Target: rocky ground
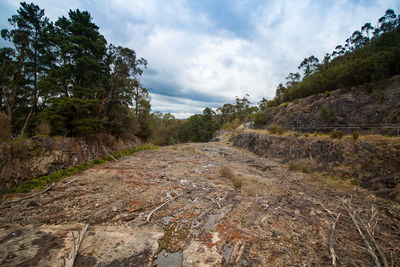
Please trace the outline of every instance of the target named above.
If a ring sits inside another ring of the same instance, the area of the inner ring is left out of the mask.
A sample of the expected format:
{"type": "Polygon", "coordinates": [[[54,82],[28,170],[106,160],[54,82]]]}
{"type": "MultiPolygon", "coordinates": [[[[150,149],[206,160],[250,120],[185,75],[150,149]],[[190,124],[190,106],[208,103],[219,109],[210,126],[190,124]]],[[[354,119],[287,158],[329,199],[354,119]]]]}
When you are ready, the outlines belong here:
{"type": "Polygon", "coordinates": [[[398,266],[400,259],[400,207],[395,203],[375,197],[362,188],[345,183],[322,178],[315,174],[289,171],[288,166],[273,159],[261,158],[249,152],[230,146],[223,137],[220,142],[176,145],[137,153],[132,156],[94,167],[57,183],[46,192],[22,199],[35,193],[8,195],[3,201],[0,208],[0,266],[73,266],[111,266],[325,266],[329,265],[350,266],[398,266]]]}

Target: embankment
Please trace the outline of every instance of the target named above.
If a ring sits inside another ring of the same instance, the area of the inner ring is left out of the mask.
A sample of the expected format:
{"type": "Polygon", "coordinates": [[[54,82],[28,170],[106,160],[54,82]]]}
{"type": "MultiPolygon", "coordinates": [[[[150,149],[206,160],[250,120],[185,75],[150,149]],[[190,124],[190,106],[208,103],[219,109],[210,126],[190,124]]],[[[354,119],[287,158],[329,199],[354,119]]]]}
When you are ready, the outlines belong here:
{"type": "Polygon", "coordinates": [[[127,140],[109,135],[103,134],[94,136],[70,138],[68,137],[34,137],[27,139],[14,141],[7,143],[0,143],[0,192],[4,192],[8,188],[12,186],[18,185],[31,178],[49,174],[61,169],[96,159],[113,151],[123,150],[140,145],[139,139],[127,140]]]}
{"type": "Polygon", "coordinates": [[[400,144],[397,139],[377,140],[359,140],[355,141],[350,138],[336,139],[331,139],[323,137],[311,137],[281,136],[261,134],[253,132],[240,132],[234,140],[234,146],[244,148],[260,156],[277,158],[281,159],[285,162],[304,159],[308,159],[315,170],[318,170],[326,174],[332,174],[336,177],[353,178],[363,187],[382,197],[400,201],[400,144]]]}

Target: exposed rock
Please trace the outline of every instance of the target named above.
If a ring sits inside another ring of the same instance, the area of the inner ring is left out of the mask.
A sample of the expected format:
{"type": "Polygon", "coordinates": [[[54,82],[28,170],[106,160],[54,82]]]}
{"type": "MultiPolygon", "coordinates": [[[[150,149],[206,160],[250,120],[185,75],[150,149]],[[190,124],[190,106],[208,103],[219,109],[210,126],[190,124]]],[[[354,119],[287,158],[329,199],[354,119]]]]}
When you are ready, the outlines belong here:
{"type": "Polygon", "coordinates": [[[266,157],[279,158],[286,162],[299,159],[311,159],[319,169],[327,173],[332,172],[341,177],[355,178],[362,186],[372,191],[380,196],[393,199],[399,199],[399,194],[398,185],[400,185],[400,144],[396,142],[384,141],[371,141],[361,140],[355,141],[350,138],[335,139],[312,137],[305,137],[266,135],[250,132],[240,132],[234,140],[234,146],[245,148],[260,156],[266,157]]]}
{"type": "Polygon", "coordinates": [[[0,143],[0,193],[8,187],[17,185],[30,178],[49,174],[58,170],[98,158],[112,151],[128,149],[139,144],[139,140],[123,140],[110,135],[102,135],[89,136],[85,138],[51,137],[31,137],[33,138],[7,143],[0,143]]]}
{"type": "MultiPolygon", "coordinates": [[[[314,127],[328,125],[344,126],[359,125],[384,124],[398,124],[400,128],[400,75],[399,75],[375,84],[372,88],[362,87],[352,88],[351,91],[343,93],[340,89],[335,91],[330,92],[328,96],[324,94],[319,94],[300,99],[296,102],[286,103],[276,107],[269,108],[265,111],[268,115],[268,124],[288,125],[302,127],[308,127],[308,131],[314,131],[314,127]],[[330,123],[321,119],[320,114],[320,110],[323,105],[336,110],[336,119],[330,123]]],[[[385,134],[397,134],[397,129],[382,128],[373,131],[385,134]]],[[[362,130],[370,130],[367,127],[362,130]]]]}

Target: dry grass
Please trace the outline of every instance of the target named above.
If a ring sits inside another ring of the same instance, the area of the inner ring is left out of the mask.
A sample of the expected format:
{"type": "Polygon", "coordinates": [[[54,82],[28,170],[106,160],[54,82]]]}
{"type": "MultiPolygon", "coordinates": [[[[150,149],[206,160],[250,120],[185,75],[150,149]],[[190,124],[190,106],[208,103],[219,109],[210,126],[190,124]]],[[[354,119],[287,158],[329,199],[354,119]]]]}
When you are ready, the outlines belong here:
{"type": "Polygon", "coordinates": [[[310,162],[307,160],[298,160],[296,161],[292,161],[288,163],[288,169],[291,171],[300,171],[304,173],[312,173],[313,169],[310,162]]]}
{"type": "Polygon", "coordinates": [[[38,127],[37,126],[36,134],[39,135],[49,135],[51,132],[51,127],[50,123],[49,123],[45,121],[45,122],[40,123],[38,127]]]}
{"type": "Polygon", "coordinates": [[[238,178],[235,172],[231,168],[227,166],[223,166],[220,170],[220,175],[225,178],[231,180],[235,188],[239,189],[241,188],[243,184],[242,183],[238,178]]]}
{"type": "MultiPolygon", "coordinates": [[[[370,134],[366,135],[360,134],[356,141],[360,140],[374,142],[385,142],[389,143],[396,144],[400,143],[400,136],[388,136],[376,134],[370,134]]],[[[281,135],[279,136],[293,136],[298,135],[299,138],[303,138],[324,139],[331,139],[330,134],[330,133],[315,132],[314,134],[306,134],[307,136],[306,137],[304,133],[300,135],[293,131],[288,130],[281,135]]],[[[256,129],[247,129],[243,131],[254,133],[256,133],[262,135],[272,135],[268,130],[256,129]]],[[[353,135],[351,134],[345,134],[341,139],[345,141],[345,140],[349,140],[354,141],[353,135]]]]}

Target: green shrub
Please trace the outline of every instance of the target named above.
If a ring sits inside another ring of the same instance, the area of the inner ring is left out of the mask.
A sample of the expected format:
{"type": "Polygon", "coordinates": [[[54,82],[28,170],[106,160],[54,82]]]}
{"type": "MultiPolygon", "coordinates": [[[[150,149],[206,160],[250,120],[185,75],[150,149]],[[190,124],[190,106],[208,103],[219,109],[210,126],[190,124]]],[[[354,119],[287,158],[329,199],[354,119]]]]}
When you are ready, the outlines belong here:
{"type": "Polygon", "coordinates": [[[269,130],[270,133],[275,134],[282,135],[285,131],[285,130],[282,126],[274,124],[270,126],[268,130],[269,130]]]}
{"type": "Polygon", "coordinates": [[[335,121],[336,119],[336,110],[328,107],[325,104],[321,106],[320,113],[320,118],[324,121],[328,123],[331,123],[335,121]]]}
{"type": "Polygon", "coordinates": [[[358,185],[359,184],[357,180],[353,178],[350,180],[350,183],[353,185],[358,185]]]}
{"type": "Polygon", "coordinates": [[[359,138],[360,132],[356,130],[353,130],[352,132],[352,136],[355,142],[358,138],[359,138]]]}
{"type": "Polygon", "coordinates": [[[334,129],[336,130],[334,130],[330,133],[330,137],[333,138],[340,138],[338,139],[342,138],[343,134],[342,130],[334,129]]]}
{"type": "Polygon", "coordinates": [[[324,95],[325,93],[325,97],[329,97],[330,96],[330,92],[329,91],[325,91],[324,95]]]}
{"type": "Polygon", "coordinates": [[[288,102],[286,102],[281,105],[285,108],[288,106],[288,102]]]}
{"type": "Polygon", "coordinates": [[[254,114],[254,125],[257,126],[264,126],[268,124],[268,116],[266,112],[256,112],[258,113],[254,114]]]}

